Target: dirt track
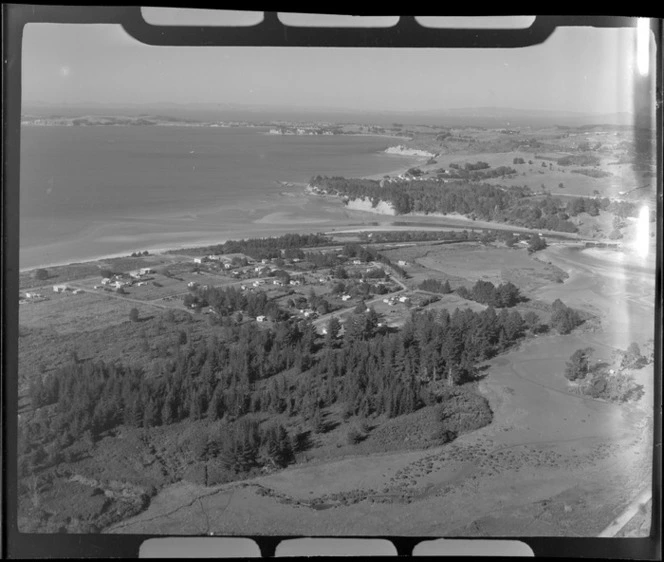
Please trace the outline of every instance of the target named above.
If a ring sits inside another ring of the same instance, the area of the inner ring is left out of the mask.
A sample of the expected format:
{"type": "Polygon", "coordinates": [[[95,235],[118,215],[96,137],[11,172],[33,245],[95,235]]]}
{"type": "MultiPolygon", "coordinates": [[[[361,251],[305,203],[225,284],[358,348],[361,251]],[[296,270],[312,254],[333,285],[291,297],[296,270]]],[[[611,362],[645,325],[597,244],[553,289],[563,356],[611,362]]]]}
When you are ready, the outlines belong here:
{"type": "Polygon", "coordinates": [[[647,392],[638,404],[623,405],[610,404],[568,393],[563,371],[565,361],[578,347],[595,346],[598,357],[608,357],[614,347],[626,348],[629,342],[652,338],[652,310],[646,297],[655,288],[647,271],[618,267],[597,257],[554,247],[547,251],[546,257],[570,273],[569,281],[542,288],[542,299],[562,298],[567,304],[600,313],[602,329],[565,336],[541,336],[523,344],[521,348],[490,361],[489,375],[480,384],[496,415],[492,424],[441,448],[345,459],[318,465],[293,467],[287,471],[211,490],[180,482],[161,492],[146,512],[107,531],[126,533],[197,533],[238,534],[494,536],[552,535],[597,536],[637,495],[649,480],[652,425],[652,368],[641,373],[647,392]]]}

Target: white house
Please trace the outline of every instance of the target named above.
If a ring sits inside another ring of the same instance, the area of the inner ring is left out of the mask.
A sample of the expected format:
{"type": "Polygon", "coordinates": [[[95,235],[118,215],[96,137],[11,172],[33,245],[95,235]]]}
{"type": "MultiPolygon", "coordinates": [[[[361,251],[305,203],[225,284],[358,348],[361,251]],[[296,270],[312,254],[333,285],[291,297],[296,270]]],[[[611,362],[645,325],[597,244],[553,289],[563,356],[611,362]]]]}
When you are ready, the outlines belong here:
{"type": "Polygon", "coordinates": [[[85,292],[81,289],[74,289],[73,294],[79,294],[83,292],[85,292]]]}
{"type": "Polygon", "coordinates": [[[194,263],[201,264],[208,260],[207,259],[203,257],[197,257],[199,258],[194,258],[194,263]]]}
{"type": "Polygon", "coordinates": [[[390,299],[386,298],[385,297],[382,301],[383,303],[390,304],[390,299]]]}
{"type": "Polygon", "coordinates": [[[63,284],[59,284],[61,285],[54,285],[53,287],[53,291],[57,293],[59,293],[64,292],[68,290],[68,286],[63,284]]]}
{"type": "Polygon", "coordinates": [[[409,264],[406,261],[402,260],[398,260],[397,264],[400,266],[406,266],[409,264]]]}
{"type": "Polygon", "coordinates": [[[262,315],[261,315],[256,318],[257,322],[264,322],[266,320],[266,316],[262,315]]]}
{"type": "Polygon", "coordinates": [[[224,264],[224,268],[227,269],[227,270],[232,268],[232,264],[229,262],[225,263],[224,264]]]}
{"type": "Polygon", "coordinates": [[[186,285],[190,288],[194,288],[198,286],[198,283],[193,281],[191,281],[186,285]]]}
{"type": "Polygon", "coordinates": [[[111,284],[111,279],[109,278],[103,278],[101,282],[102,285],[107,285],[111,284]]]}
{"type": "Polygon", "coordinates": [[[362,264],[361,260],[357,259],[354,259],[352,262],[353,265],[360,265],[362,264]]]}
{"type": "Polygon", "coordinates": [[[147,282],[146,281],[142,281],[137,283],[137,286],[143,286],[147,285],[147,282]]]}
{"type": "Polygon", "coordinates": [[[398,299],[400,303],[401,302],[404,303],[409,301],[410,299],[408,297],[404,296],[400,296],[398,299]]]}
{"type": "Polygon", "coordinates": [[[142,275],[152,274],[155,273],[155,270],[151,268],[142,268],[139,270],[139,274],[142,275]]]}
{"type": "Polygon", "coordinates": [[[345,294],[341,296],[341,300],[344,301],[348,301],[351,297],[350,295],[346,294],[345,294]]]}

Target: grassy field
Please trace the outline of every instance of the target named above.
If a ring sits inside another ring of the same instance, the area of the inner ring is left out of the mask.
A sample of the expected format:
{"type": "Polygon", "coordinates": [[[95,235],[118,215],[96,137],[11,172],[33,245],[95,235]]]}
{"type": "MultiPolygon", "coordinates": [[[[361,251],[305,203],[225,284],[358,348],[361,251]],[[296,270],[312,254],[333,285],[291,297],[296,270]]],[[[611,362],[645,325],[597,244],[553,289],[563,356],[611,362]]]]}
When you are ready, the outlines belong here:
{"type": "Polygon", "coordinates": [[[86,332],[125,322],[129,320],[129,313],[132,308],[138,308],[140,317],[145,318],[155,315],[155,308],[150,306],[109,296],[102,293],[84,292],[76,295],[69,293],[53,293],[48,295],[50,300],[22,305],[19,310],[19,326],[25,328],[42,328],[47,327],[51,330],[60,334],[86,332]]]}
{"type": "Polygon", "coordinates": [[[430,278],[449,281],[453,289],[462,284],[467,286],[481,280],[489,281],[496,285],[509,281],[513,283],[526,294],[542,286],[557,282],[566,276],[563,271],[530,255],[523,249],[511,249],[503,247],[487,246],[473,242],[449,245],[408,247],[385,252],[391,260],[406,260],[410,265],[403,267],[413,277],[408,283],[417,286],[425,279],[430,278]]]}

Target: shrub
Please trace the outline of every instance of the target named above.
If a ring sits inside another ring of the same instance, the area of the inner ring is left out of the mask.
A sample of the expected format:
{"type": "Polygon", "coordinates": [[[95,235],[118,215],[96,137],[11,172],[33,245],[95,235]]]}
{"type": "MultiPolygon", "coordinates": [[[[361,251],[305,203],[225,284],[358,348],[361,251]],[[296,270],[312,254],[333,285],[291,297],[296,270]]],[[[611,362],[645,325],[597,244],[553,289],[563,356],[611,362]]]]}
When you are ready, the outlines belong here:
{"type": "Polygon", "coordinates": [[[349,429],[347,435],[347,443],[353,445],[358,443],[362,441],[365,437],[358,429],[354,428],[349,429]]]}
{"type": "Polygon", "coordinates": [[[49,278],[49,274],[47,270],[45,269],[38,269],[33,272],[33,275],[34,279],[39,280],[46,280],[49,278]]]}
{"type": "Polygon", "coordinates": [[[483,397],[464,387],[445,388],[441,396],[441,402],[438,412],[438,417],[442,425],[440,435],[444,436],[445,431],[450,432],[448,436],[455,435],[474,430],[489,424],[492,420],[493,414],[488,401],[483,397]]]}

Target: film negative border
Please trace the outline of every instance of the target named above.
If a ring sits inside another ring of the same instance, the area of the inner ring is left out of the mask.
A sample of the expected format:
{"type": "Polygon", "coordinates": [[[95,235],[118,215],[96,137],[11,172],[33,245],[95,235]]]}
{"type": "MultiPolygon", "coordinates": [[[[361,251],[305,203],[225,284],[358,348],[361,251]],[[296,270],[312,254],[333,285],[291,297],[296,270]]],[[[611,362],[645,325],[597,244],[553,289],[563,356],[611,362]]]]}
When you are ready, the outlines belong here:
{"type": "MultiPolygon", "coordinates": [[[[524,29],[441,30],[422,27],[412,16],[402,17],[397,25],[389,28],[351,29],[292,27],[283,25],[275,12],[266,12],[262,24],[246,27],[177,27],[157,26],[146,23],[138,7],[3,5],[5,32],[3,63],[7,78],[4,83],[4,130],[6,138],[4,156],[3,224],[4,251],[3,256],[3,396],[7,401],[2,409],[5,432],[3,442],[3,555],[13,558],[48,557],[137,557],[150,541],[161,541],[167,538],[142,535],[39,535],[18,533],[15,518],[17,503],[15,483],[16,407],[12,400],[17,394],[17,384],[13,374],[17,360],[16,345],[17,306],[8,298],[18,290],[18,215],[9,210],[18,208],[18,180],[21,91],[20,83],[21,45],[23,28],[28,23],[119,24],[134,38],[149,45],[278,46],[421,48],[517,48],[542,43],[560,26],[634,27],[634,17],[618,16],[537,17],[531,27],[524,29]]],[[[524,545],[536,555],[549,557],[578,556],[612,559],[628,558],[653,559],[661,557],[660,530],[661,488],[661,426],[655,422],[655,442],[652,505],[652,536],[645,539],[607,539],[542,537],[521,537],[516,544],[524,545]]],[[[462,544],[451,539],[437,543],[430,537],[367,537],[368,541],[382,540],[381,545],[393,545],[395,555],[409,556],[420,552],[425,555],[460,554],[449,550],[462,544]]],[[[306,537],[253,537],[227,539],[208,537],[212,540],[249,540],[237,551],[239,556],[278,556],[296,539],[311,540],[306,537]]],[[[659,344],[656,356],[655,373],[661,370],[661,288],[662,200],[661,191],[658,200],[658,244],[656,340],[659,344]]],[[[661,145],[661,53],[657,69],[657,138],[661,145]]],[[[661,381],[656,378],[656,421],[661,421],[661,381]]],[[[515,541],[514,537],[492,539],[495,555],[507,554],[500,548],[501,541],[515,541]]],[[[654,21],[656,39],[660,47],[662,23],[654,21]]],[[[658,179],[661,190],[662,153],[658,157],[658,179]]],[[[211,556],[224,557],[234,553],[212,552],[211,556]]],[[[352,538],[327,537],[331,541],[356,540],[352,538]]],[[[487,540],[463,538],[464,543],[482,542],[487,540]]],[[[175,538],[183,543],[193,537],[175,538]]],[[[205,555],[200,550],[190,556],[205,555]]],[[[291,554],[306,555],[310,550],[291,554]]],[[[349,554],[367,555],[364,551],[349,554]]]]}

